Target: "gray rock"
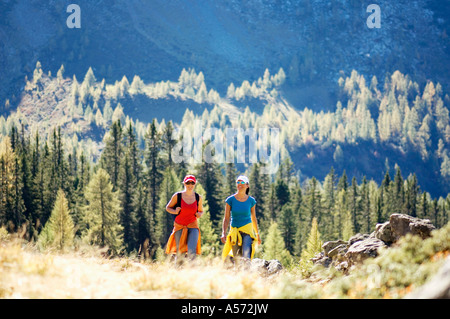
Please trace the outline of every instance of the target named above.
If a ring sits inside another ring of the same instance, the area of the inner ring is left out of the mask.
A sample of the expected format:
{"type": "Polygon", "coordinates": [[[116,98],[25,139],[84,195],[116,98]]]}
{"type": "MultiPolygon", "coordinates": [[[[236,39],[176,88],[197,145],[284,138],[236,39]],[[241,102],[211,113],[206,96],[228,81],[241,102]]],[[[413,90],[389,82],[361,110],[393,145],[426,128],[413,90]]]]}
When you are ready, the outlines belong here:
{"type": "Polygon", "coordinates": [[[346,244],[348,243],[342,240],[338,240],[336,241],[331,241],[325,242],[322,246],[322,248],[324,252],[325,256],[332,257],[328,255],[329,252],[333,250],[338,246],[343,245],[341,244],[346,244]]]}
{"type": "Polygon", "coordinates": [[[374,234],[376,239],[377,238],[389,245],[390,244],[394,242],[394,239],[392,233],[391,227],[389,222],[386,222],[382,224],[377,224],[376,227],[375,234],[374,234]]]}
{"type": "Polygon", "coordinates": [[[335,266],[336,270],[341,271],[345,273],[348,271],[349,265],[347,261],[342,261],[344,262],[339,263],[335,266]]]}
{"type": "Polygon", "coordinates": [[[283,269],[283,267],[280,261],[276,260],[270,260],[268,261],[263,259],[255,258],[250,262],[250,269],[259,273],[259,274],[264,276],[271,275],[275,274],[279,272],[283,269]]]}
{"type": "Polygon", "coordinates": [[[313,258],[310,260],[312,261],[314,265],[321,265],[325,267],[330,267],[328,266],[332,263],[332,259],[324,254],[322,251],[321,253],[319,253],[313,258]]]}
{"type": "Polygon", "coordinates": [[[348,250],[348,245],[345,243],[336,247],[328,253],[328,257],[332,258],[333,259],[337,259],[341,256],[344,256],[345,254],[348,250]]]}
{"type": "Polygon", "coordinates": [[[366,240],[364,239],[369,238],[369,235],[367,234],[362,234],[358,233],[350,238],[348,242],[348,245],[351,246],[355,243],[359,241],[366,240]]]}
{"type": "Polygon", "coordinates": [[[413,217],[408,215],[402,214],[391,214],[389,222],[392,234],[393,240],[396,241],[401,237],[409,233],[413,235],[417,235],[424,239],[430,237],[432,232],[435,228],[431,222],[427,219],[421,219],[413,217]]]}
{"type": "Polygon", "coordinates": [[[370,237],[363,240],[358,241],[351,245],[345,255],[346,260],[347,260],[349,265],[351,266],[355,264],[363,262],[365,259],[378,256],[378,249],[382,247],[386,247],[386,244],[382,241],[376,238],[370,237]]]}
{"type": "Polygon", "coordinates": [[[276,260],[271,260],[268,262],[267,271],[268,269],[268,274],[271,275],[275,274],[279,272],[283,269],[283,267],[280,261],[276,260]]]}

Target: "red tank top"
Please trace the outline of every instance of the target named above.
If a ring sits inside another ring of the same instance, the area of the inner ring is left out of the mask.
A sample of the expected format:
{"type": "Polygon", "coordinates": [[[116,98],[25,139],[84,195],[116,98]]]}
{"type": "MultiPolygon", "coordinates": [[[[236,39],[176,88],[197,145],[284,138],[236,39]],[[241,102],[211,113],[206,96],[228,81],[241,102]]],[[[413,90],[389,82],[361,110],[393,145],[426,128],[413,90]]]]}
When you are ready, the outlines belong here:
{"type": "Polygon", "coordinates": [[[175,222],[178,224],[183,225],[187,225],[195,221],[196,220],[196,216],[195,215],[197,212],[197,201],[195,201],[191,204],[187,204],[181,197],[181,209],[179,215],[175,218],[175,222]]]}

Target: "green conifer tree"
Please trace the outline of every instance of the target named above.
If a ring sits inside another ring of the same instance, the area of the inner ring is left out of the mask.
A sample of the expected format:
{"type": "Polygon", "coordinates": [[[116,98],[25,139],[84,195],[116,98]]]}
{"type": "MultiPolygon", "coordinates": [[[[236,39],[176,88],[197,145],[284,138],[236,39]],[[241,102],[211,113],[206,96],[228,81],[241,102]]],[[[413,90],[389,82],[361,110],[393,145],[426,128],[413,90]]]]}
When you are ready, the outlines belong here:
{"type": "Polygon", "coordinates": [[[136,218],[137,226],[136,233],[136,237],[138,249],[138,253],[141,257],[146,258],[151,258],[153,251],[150,249],[157,246],[155,242],[150,242],[153,238],[150,234],[150,225],[153,225],[153,219],[151,219],[148,213],[147,198],[146,190],[142,182],[143,181],[138,181],[137,187],[133,197],[133,211],[136,218]]]}
{"type": "Polygon", "coordinates": [[[119,181],[118,180],[120,192],[121,211],[120,218],[123,229],[123,238],[126,251],[130,252],[136,248],[136,236],[135,232],[136,228],[136,220],[133,207],[133,195],[136,188],[136,181],[133,173],[130,156],[129,152],[126,152],[120,164],[119,181]]]}
{"type": "Polygon", "coordinates": [[[163,174],[163,179],[160,186],[159,202],[157,210],[155,216],[156,220],[155,227],[156,236],[158,240],[160,246],[164,246],[166,244],[169,237],[172,231],[174,219],[173,218],[174,215],[170,214],[166,211],[166,206],[170,201],[174,193],[181,191],[183,187],[176,174],[173,168],[167,167],[166,168],[163,174]]]}
{"type": "Polygon", "coordinates": [[[31,214],[29,224],[29,233],[30,239],[37,240],[39,219],[43,214],[43,177],[44,179],[42,165],[43,167],[43,158],[41,150],[40,139],[37,131],[35,134],[33,147],[31,157],[31,175],[32,201],[33,201],[31,214]]]}
{"type": "Polygon", "coordinates": [[[309,234],[307,243],[306,248],[302,252],[300,262],[300,270],[304,276],[308,276],[313,265],[311,259],[315,256],[322,251],[322,246],[321,235],[319,231],[316,217],[313,217],[311,224],[311,229],[309,234]]]}
{"type": "Polygon", "coordinates": [[[406,181],[405,190],[405,197],[404,210],[403,208],[404,213],[414,217],[418,216],[417,215],[417,201],[418,197],[419,187],[417,183],[417,179],[415,174],[411,175],[410,175],[406,181]]]}
{"type": "Polygon", "coordinates": [[[334,210],[334,216],[333,227],[334,229],[333,234],[333,238],[336,240],[342,238],[343,234],[343,227],[348,211],[349,213],[348,196],[347,191],[342,189],[337,193],[336,200],[334,210]]]}
{"type": "Polygon", "coordinates": [[[26,238],[30,239],[33,233],[32,226],[34,205],[33,196],[33,179],[31,173],[31,157],[32,153],[29,138],[25,138],[25,129],[23,123],[21,127],[21,132],[19,138],[19,142],[18,146],[16,150],[16,156],[18,157],[20,165],[20,169],[19,174],[21,178],[22,188],[23,212],[23,220],[27,225],[27,229],[26,238]]]}
{"type": "MultiPolygon", "coordinates": [[[[224,198],[222,198],[222,193],[221,191],[223,183],[223,177],[220,165],[214,161],[204,160],[201,164],[196,166],[196,175],[197,179],[202,185],[206,191],[205,197],[208,202],[210,210],[211,219],[215,228],[220,229],[220,224],[222,220],[222,213],[224,209],[224,198]]],[[[209,139],[202,147],[203,152],[210,142],[209,139]]],[[[215,154],[210,154],[213,156],[215,154]]]]}
{"type": "Polygon", "coordinates": [[[118,192],[113,191],[113,187],[108,174],[104,169],[99,168],[92,178],[86,188],[85,196],[88,203],[85,208],[84,221],[86,225],[86,230],[82,237],[91,244],[98,245],[102,247],[108,247],[110,252],[114,255],[119,254],[123,248],[123,229],[120,223],[120,201],[118,192]]]}
{"type": "Polygon", "coordinates": [[[428,197],[429,197],[427,192],[424,191],[421,196],[420,199],[419,209],[418,213],[418,217],[422,219],[431,219],[429,211],[430,211],[430,205],[428,197]]]}
{"type": "Polygon", "coordinates": [[[338,192],[343,189],[346,191],[347,191],[349,184],[348,186],[348,181],[346,173],[346,171],[344,170],[342,175],[338,182],[337,186],[337,190],[336,191],[338,192]]]}
{"type": "Polygon", "coordinates": [[[39,237],[38,243],[43,248],[54,247],[61,251],[62,251],[73,246],[74,234],[74,225],[69,211],[68,204],[64,191],[60,189],[58,192],[53,210],[49,219],[45,225],[39,237]]]}
{"type": "Polygon", "coordinates": [[[114,188],[114,191],[118,190],[119,184],[120,162],[123,156],[123,131],[122,126],[120,121],[115,121],[111,126],[110,130],[106,138],[106,143],[104,151],[102,152],[101,161],[102,168],[104,168],[110,177],[114,188]]]}
{"type": "Polygon", "coordinates": [[[264,259],[269,260],[276,259],[280,261],[285,267],[291,265],[292,261],[292,258],[289,252],[285,247],[283,238],[281,232],[278,227],[278,224],[275,222],[270,225],[267,236],[263,244],[263,253],[264,259]]]}
{"type": "Polygon", "coordinates": [[[15,198],[14,184],[15,180],[14,173],[16,170],[16,156],[11,146],[11,140],[9,136],[7,136],[2,138],[0,142],[0,225],[7,226],[8,231],[14,231],[14,225],[10,227],[9,223],[12,218],[11,216],[11,212],[14,206],[15,198]]]}
{"type": "Polygon", "coordinates": [[[39,199],[42,210],[40,215],[38,216],[38,220],[37,224],[41,224],[38,228],[39,231],[47,221],[50,215],[54,202],[54,196],[52,183],[55,179],[50,150],[48,146],[48,139],[44,145],[41,161],[42,163],[40,170],[38,184],[39,182],[39,199]]]}
{"type": "Polygon", "coordinates": [[[275,193],[277,201],[277,205],[276,210],[280,212],[284,205],[289,204],[290,200],[290,194],[288,185],[285,181],[281,179],[277,179],[275,183],[275,193]]]}
{"type": "Polygon", "coordinates": [[[70,210],[71,210],[72,218],[76,226],[76,236],[80,236],[83,231],[82,227],[83,225],[82,221],[83,217],[83,209],[86,204],[86,200],[84,195],[85,189],[89,182],[90,178],[91,164],[83,150],[79,157],[77,168],[74,174],[76,174],[75,181],[73,199],[73,203],[70,210]]]}
{"type": "Polygon", "coordinates": [[[352,217],[350,211],[347,211],[345,214],[343,222],[342,233],[341,237],[338,237],[345,241],[348,241],[354,234],[352,219],[352,217]]]}
{"type": "Polygon", "coordinates": [[[295,236],[298,225],[298,220],[295,215],[292,204],[287,204],[289,205],[284,205],[282,209],[278,218],[279,229],[282,235],[286,249],[292,254],[294,253],[295,240],[295,236]]]}
{"type": "Polygon", "coordinates": [[[175,146],[176,142],[174,138],[174,128],[172,122],[173,121],[169,121],[165,127],[162,135],[162,139],[163,161],[167,164],[164,164],[170,167],[174,165],[172,157],[172,151],[175,146]]]}
{"type": "Polygon", "coordinates": [[[24,193],[23,170],[21,158],[21,147],[20,138],[17,130],[13,126],[11,133],[11,146],[13,153],[13,159],[14,163],[13,168],[13,172],[12,199],[11,206],[8,212],[7,219],[9,223],[9,227],[12,232],[17,232],[25,221],[24,213],[26,209],[23,197],[24,193]]]}
{"type": "Polygon", "coordinates": [[[309,221],[312,222],[312,219],[315,218],[318,220],[320,220],[322,208],[322,201],[319,186],[316,178],[312,177],[308,184],[306,192],[305,201],[306,209],[308,216],[309,221]]]}
{"type": "Polygon", "coordinates": [[[306,223],[305,208],[302,188],[297,180],[292,188],[292,200],[291,198],[293,213],[294,211],[294,216],[292,222],[295,227],[294,246],[294,250],[292,253],[293,255],[300,256],[301,250],[304,245],[306,233],[305,235],[304,231],[306,223]]]}
{"type": "Polygon", "coordinates": [[[130,158],[130,162],[134,179],[135,185],[142,175],[142,169],[140,161],[141,156],[134,127],[132,126],[131,121],[125,133],[125,151],[128,152],[130,158]]]}
{"type": "Polygon", "coordinates": [[[358,233],[360,230],[359,217],[361,209],[359,198],[359,194],[357,182],[355,177],[352,177],[352,182],[349,193],[349,207],[352,217],[353,226],[354,230],[358,233]]]}
{"type": "Polygon", "coordinates": [[[369,186],[366,178],[364,175],[360,191],[359,206],[361,210],[360,218],[359,223],[361,226],[362,231],[366,233],[370,233],[371,225],[371,206],[369,192],[369,186]]]}
{"type": "MultiPolygon", "coordinates": [[[[162,175],[163,168],[161,164],[161,133],[158,131],[156,119],[154,119],[150,125],[145,137],[146,141],[146,145],[144,153],[145,162],[147,167],[147,172],[146,177],[148,198],[147,202],[148,206],[150,220],[156,221],[156,212],[158,208],[160,188],[160,186],[162,179],[162,175]]],[[[151,229],[149,233],[154,233],[154,225],[150,224],[151,229]]]]}
{"type": "Polygon", "coordinates": [[[405,200],[404,184],[403,177],[402,178],[400,167],[396,166],[396,173],[394,178],[393,197],[394,204],[397,211],[401,213],[403,209],[405,200]]]}
{"type": "Polygon", "coordinates": [[[323,219],[322,223],[324,224],[323,235],[327,238],[332,238],[334,230],[333,229],[334,209],[336,201],[336,191],[337,177],[334,168],[332,167],[329,172],[325,178],[323,185],[323,219]]]}

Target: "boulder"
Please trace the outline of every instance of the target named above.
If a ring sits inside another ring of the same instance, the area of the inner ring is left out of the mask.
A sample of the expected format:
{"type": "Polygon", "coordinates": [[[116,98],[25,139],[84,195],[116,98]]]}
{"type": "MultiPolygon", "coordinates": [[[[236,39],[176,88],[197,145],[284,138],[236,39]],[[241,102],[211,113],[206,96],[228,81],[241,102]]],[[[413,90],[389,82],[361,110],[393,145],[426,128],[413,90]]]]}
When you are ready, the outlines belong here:
{"type": "Polygon", "coordinates": [[[268,270],[268,275],[272,275],[277,273],[281,271],[283,268],[283,267],[280,261],[276,260],[270,260],[269,262],[268,260],[267,272],[268,270]]]}
{"type": "Polygon", "coordinates": [[[393,243],[394,241],[394,236],[393,238],[391,227],[389,222],[385,222],[385,223],[376,225],[376,229],[374,233],[374,237],[379,239],[383,241],[385,243],[389,245],[393,243]]]}
{"type": "Polygon", "coordinates": [[[379,239],[374,237],[369,237],[365,239],[358,241],[354,243],[349,247],[347,252],[345,253],[345,257],[348,262],[349,266],[362,262],[366,259],[372,257],[378,257],[378,249],[382,247],[386,247],[385,243],[379,239]]]}
{"type": "Polygon", "coordinates": [[[324,254],[323,252],[320,252],[313,258],[310,260],[312,261],[314,265],[321,265],[325,267],[330,267],[328,266],[332,263],[332,259],[324,254]]]}
{"type": "Polygon", "coordinates": [[[283,267],[280,261],[273,259],[275,260],[269,260],[269,261],[262,259],[258,258],[254,258],[250,263],[250,269],[259,273],[259,274],[264,276],[271,275],[275,274],[279,272],[283,269],[283,267]]]}
{"type": "Polygon", "coordinates": [[[355,243],[359,241],[363,241],[364,240],[370,236],[369,234],[364,234],[358,233],[350,238],[348,242],[348,245],[351,246],[355,243]]]}
{"type": "Polygon", "coordinates": [[[345,274],[347,274],[349,266],[347,261],[342,261],[344,262],[338,263],[335,267],[335,269],[344,273],[345,274]]]}
{"type": "Polygon", "coordinates": [[[338,240],[336,241],[331,241],[325,242],[322,246],[322,248],[324,252],[325,256],[330,257],[332,257],[328,255],[329,252],[333,250],[337,247],[343,244],[347,244],[348,243],[342,240],[338,240]]]}
{"type": "Polygon", "coordinates": [[[393,241],[397,241],[400,237],[404,236],[409,233],[413,235],[417,235],[424,239],[431,236],[431,231],[435,229],[432,223],[427,219],[421,219],[413,217],[408,215],[402,214],[391,214],[389,222],[393,239],[393,241]]]}
{"type": "Polygon", "coordinates": [[[332,249],[334,250],[329,251],[328,256],[329,257],[333,259],[342,260],[342,257],[345,256],[345,255],[348,250],[348,245],[346,244],[342,244],[332,249]]]}
{"type": "Polygon", "coordinates": [[[429,220],[416,218],[408,215],[400,214],[392,214],[388,222],[376,225],[375,231],[371,234],[363,234],[359,233],[351,237],[348,242],[341,240],[331,241],[325,242],[322,246],[323,251],[315,256],[312,260],[314,264],[319,264],[325,267],[332,266],[339,270],[341,270],[345,273],[351,266],[361,262],[370,257],[378,257],[378,248],[389,246],[394,243],[401,237],[409,233],[413,235],[417,235],[424,239],[431,236],[431,233],[435,228],[429,220]]]}

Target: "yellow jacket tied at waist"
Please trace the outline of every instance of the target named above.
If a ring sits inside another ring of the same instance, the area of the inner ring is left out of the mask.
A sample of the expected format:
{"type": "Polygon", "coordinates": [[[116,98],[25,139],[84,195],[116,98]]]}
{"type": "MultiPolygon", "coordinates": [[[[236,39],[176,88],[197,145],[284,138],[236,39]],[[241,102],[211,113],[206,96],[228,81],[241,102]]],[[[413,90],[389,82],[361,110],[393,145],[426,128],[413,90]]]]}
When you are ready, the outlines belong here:
{"type": "Polygon", "coordinates": [[[235,227],[231,227],[230,232],[228,233],[222,255],[224,261],[228,255],[232,255],[232,246],[236,245],[242,246],[242,237],[240,233],[241,232],[248,234],[252,239],[252,247],[251,258],[252,260],[255,252],[256,238],[252,223],[249,223],[239,228],[235,227]]]}

